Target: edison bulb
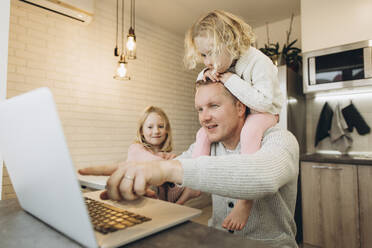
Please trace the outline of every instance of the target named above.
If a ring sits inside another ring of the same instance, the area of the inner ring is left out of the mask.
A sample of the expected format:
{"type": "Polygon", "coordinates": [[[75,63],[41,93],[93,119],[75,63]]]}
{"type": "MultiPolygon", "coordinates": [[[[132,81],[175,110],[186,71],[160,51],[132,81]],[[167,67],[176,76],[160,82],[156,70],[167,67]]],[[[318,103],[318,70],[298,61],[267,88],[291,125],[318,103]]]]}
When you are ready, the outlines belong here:
{"type": "Polygon", "coordinates": [[[118,76],[123,78],[124,76],[125,78],[127,71],[127,67],[126,69],[125,63],[119,63],[119,65],[117,69],[117,74],[118,76]]]}
{"type": "Polygon", "coordinates": [[[129,51],[133,51],[135,49],[136,43],[134,37],[135,36],[128,36],[128,40],[127,41],[126,46],[129,51]]]}

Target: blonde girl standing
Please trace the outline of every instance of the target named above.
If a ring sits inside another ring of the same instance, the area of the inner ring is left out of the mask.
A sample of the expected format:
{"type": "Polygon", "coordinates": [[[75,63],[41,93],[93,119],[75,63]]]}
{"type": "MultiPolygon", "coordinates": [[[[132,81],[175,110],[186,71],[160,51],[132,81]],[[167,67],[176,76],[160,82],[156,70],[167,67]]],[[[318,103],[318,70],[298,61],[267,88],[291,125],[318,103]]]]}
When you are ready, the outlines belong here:
{"type": "MultiPolygon", "coordinates": [[[[230,13],[216,9],[206,14],[193,24],[186,34],[185,41],[185,65],[192,70],[198,63],[203,63],[207,67],[199,73],[198,80],[209,80],[222,82],[229,91],[250,109],[240,136],[241,153],[252,154],[259,150],[264,132],[269,128],[276,125],[284,98],[280,90],[277,75],[277,68],[268,57],[251,45],[255,38],[252,28],[240,18],[230,13]]],[[[221,225],[225,228],[231,230],[242,230],[248,221],[253,202],[252,200],[238,200],[233,209],[226,217],[221,225]]],[[[208,119],[201,123],[201,128],[197,134],[195,147],[193,151],[193,157],[209,155],[211,143],[209,139],[215,130],[219,128],[212,120],[208,119]]],[[[218,104],[212,107],[219,108],[218,104]]]]}
{"type": "MultiPolygon", "coordinates": [[[[135,162],[168,159],[173,159],[176,155],[171,153],[172,149],[172,133],[170,123],[168,118],[164,111],[161,108],[153,106],[148,106],[143,112],[138,121],[137,133],[135,141],[129,148],[128,151],[127,161],[133,161],[135,162]]],[[[158,187],[158,199],[165,200],[172,202],[176,202],[182,193],[184,188],[168,183],[166,183],[158,187]]]]}

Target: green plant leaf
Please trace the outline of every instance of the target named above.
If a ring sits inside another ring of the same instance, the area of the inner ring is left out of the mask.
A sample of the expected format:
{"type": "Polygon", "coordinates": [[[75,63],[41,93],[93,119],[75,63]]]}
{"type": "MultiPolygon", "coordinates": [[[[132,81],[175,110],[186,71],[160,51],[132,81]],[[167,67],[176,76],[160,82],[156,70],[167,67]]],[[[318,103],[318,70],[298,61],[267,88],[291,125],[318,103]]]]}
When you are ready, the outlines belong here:
{"type": "Polygon", "coordinates": [[[297,39],[293,41],[287,46],[290,47],[296,43],[297,41],[297,39]]]}

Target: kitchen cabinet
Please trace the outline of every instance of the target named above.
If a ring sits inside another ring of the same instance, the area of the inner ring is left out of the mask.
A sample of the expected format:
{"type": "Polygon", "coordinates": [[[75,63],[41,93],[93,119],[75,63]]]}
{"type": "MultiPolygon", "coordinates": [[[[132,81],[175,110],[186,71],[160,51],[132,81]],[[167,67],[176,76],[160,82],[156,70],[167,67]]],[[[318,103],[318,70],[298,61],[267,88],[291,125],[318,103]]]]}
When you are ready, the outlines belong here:
{"type": "MultiPolygon", "coordinates": [[[[312,162],[301,162],[302,218],[303,216],[303,242],[316,247],[333,248],[360,248],[360,226],[359,215],[358,178],[358,165],[340,164],[312,162]]],[[[363,191],[365,195],[364,207],[368,209],[367,205],[371,203],[371,199],[370,192],[363,191]]],[[[365,214],[371,218],[371,213],[367,210],[363,210],[365,214]]],[[[365,226],[370,230],[367,226],[371,226],[371,221],[366,221],[365,226]]],[[[369,238],[366,230],[365,239],[369,238]]],[[[364,176],[361,180],[368,181],[364,176]]],[[[372,246],[362,246],[363,248],[372,247],[372,246]]]]}
{"type": "Polygon", "coordinates": [[[372,166],[358,166],[358,173],[359,195],[359,200],[360,222],[360,228],[361,248],[368,248],[372,247],[372,166]]]}

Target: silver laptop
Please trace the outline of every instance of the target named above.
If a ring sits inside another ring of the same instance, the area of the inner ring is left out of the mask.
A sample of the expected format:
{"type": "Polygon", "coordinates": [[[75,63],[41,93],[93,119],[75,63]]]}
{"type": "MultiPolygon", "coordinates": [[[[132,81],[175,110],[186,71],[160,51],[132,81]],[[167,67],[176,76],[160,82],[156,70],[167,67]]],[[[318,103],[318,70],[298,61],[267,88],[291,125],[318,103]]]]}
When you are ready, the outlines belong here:
{"type": "Polygon", "coordinates": [[[81,175],[77,173],[79,183],[83,186],[88,187],[92,189],[105,189],[107,181],[109,177],[110,176],[91,176],[81,175]]]}
{"type": "Polygon", "coordinates": [[[0,150],[2,154],[21,207],[26,211],[81,244],[88,247],[115,247],[125,244],[186,221],[200,214],[199,210],[163,201],[143,197],[137,200],[117,202],[109,201],[102,201],[98,198],[101,191],[92,192],[82,195],[75,168],[72,162],[52,95],[48,88],[41,88],[15,97],[0,103],[0,150]],[[99,210],[109,213],[105,219],[102,215],[99,210]]]}

